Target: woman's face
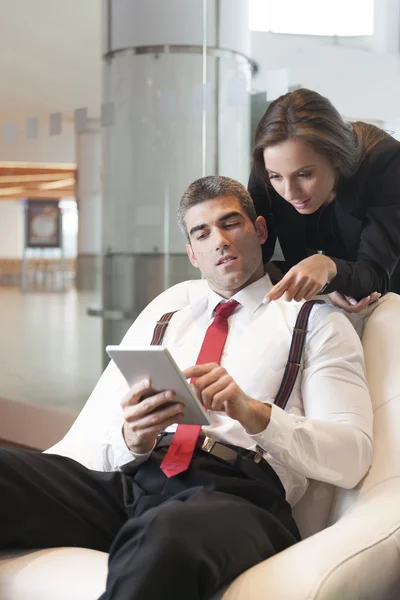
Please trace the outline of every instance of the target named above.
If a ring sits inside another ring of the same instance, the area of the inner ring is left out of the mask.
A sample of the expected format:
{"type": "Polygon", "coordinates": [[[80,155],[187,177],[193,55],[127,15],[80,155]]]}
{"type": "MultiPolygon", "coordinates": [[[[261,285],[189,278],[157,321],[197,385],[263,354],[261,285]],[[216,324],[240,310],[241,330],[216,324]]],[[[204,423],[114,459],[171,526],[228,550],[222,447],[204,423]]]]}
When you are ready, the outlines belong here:
{"type": "Polygon", "coordinates": [[[268,147],[263,151],[264,162],[271,184],[280,196],[290,203],[301,214],[312,214],[321,207],[330,203],[335,198],[335,185],[337,178],[337,171],[325,156],[316,152],[309,146],[297,139],[289,139],[279,144],[268,147]]]}

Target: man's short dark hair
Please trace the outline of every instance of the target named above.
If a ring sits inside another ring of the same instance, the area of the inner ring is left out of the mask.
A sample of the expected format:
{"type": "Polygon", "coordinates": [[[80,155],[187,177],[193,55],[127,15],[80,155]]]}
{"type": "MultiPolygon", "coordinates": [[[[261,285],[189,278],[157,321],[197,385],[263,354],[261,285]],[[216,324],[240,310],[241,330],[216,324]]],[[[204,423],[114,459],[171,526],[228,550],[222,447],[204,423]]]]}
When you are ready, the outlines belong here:
{"type": "Polygon", "coordinates": [[[239,182],[230,178],[222,176],[208,176],[196,180],[191,184],[184,193],[179,203],[178,210],[178,223],[180,228],[189,241],[189,236],[186,228],[185,217],[186,212],[192,207],[203,202],[222,196],[232,196],[237,199],[242,209],[253,223],[257,220],[257,216],[253,201],[247,189],[239,182]]]}

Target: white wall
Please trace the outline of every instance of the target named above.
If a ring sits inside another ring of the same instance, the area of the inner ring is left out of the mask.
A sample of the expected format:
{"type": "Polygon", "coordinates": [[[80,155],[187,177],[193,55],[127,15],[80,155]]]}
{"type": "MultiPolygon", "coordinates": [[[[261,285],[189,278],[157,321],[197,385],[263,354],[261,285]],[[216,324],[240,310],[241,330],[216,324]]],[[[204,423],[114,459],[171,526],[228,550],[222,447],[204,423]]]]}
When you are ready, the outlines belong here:
{"type": "Polygon", "coordinates": [[[24,241],[24,209],[21,202],[9,200],[0,200],[0,258],[15,258],[19,259],[22,257],[24,241]]]}
{"type": "Polygon", "coordinates": [[[0,134],[0,161],[58,162],[75,163],[75,139],[74,126],[72,122],[64,122],[62,126],[62,131],[61,135],[49,136],[49,126],[47,118],[41,118],[38,124],[38,137],[35,139],[26,139],[25,122],[21,121],[16,123],[16,135],[15,142],[10,143],[6,143],[4,136],[0,134]]]}
{"type": "Polygon", "coordinates": [[[400,116],[400,59],[398,54],[382,53],[360,48],[353,48],[341,45],[332,45],[332,40],[299,36],[254,32],[252,36],[252,56],[259,64],[259,73],[253,81],[253,88],[258,91],[267,90],[267,70],[288,68],[289,85],[299,85],[315,90],[328,97],[342,114],[350,118],[371,119],[390,122],[400,116]]]}
{"type": "Polygon", "coordinates": [[[289,86],[299,85],[313,89],[328,97],[344,116],[348,118],[371,120],[384,123],[396,121],[400,116],[400,0],[374,0],[374,31],[373,36],[341,38],[274,34],[268,33],[252,32],[252,57],[259,63],[259,74],[253,81],[253,88],[259,92],[267,89],[267,71],[275,69],[288,69],[289,86]]]}

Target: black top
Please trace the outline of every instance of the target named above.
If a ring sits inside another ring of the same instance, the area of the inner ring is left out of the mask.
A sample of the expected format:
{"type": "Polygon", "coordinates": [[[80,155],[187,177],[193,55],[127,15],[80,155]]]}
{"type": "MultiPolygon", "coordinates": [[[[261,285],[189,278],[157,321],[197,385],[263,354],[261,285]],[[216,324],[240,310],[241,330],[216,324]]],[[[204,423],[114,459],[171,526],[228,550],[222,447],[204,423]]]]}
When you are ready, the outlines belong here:
{"type": "Polygon", "coordinates": [[[400,289],[394,289],[390,285],[390,278],[400,258],[400,142],[389,136],[377,144],[364,159],[354,176],[340,183],[334,202],[310,215],[302,215],[252,170],[248,187],[258,214],[266,217],[268,228],[268,239],[263,248],[264,261],[271,258],[278,237],[286,262],[278,264],[284,272],[308,256],[319,251],[331,257],[337,265],[337,275],[324,291],[328,293],[336,290],[359,300],[375,291],[385,293],[391,289],[400,293],[400,289]]]}
{"type": "Polygon", "coordinates": [[[317,253],[321,253],[339,258],[345,258],[344,246],[336,216],[334,202],[324,207],[320,207],[316,212],[309,215],[303,215],[305,223],[305,238],[307,255],[311,255],[317,253]]]}

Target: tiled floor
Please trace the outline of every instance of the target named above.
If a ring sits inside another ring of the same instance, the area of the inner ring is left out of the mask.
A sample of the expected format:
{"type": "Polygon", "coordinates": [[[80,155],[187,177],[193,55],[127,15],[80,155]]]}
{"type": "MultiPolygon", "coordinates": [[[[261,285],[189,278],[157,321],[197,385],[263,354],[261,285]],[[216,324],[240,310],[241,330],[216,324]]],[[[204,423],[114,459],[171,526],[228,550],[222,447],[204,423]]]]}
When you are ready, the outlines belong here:
{"type": "Polygon", "coordinates": [[[22,294],[18,288],[0,288],[0,397],[56,408],[67,408],[74,411],[79,411],[93,388],[101,372],[102,343],[101,338],[101,319],[85,315],[87,305],[98,305],[100,300],[97,294],[69,291],[65,294],[57,293],[34,293],[22,294]]]}

